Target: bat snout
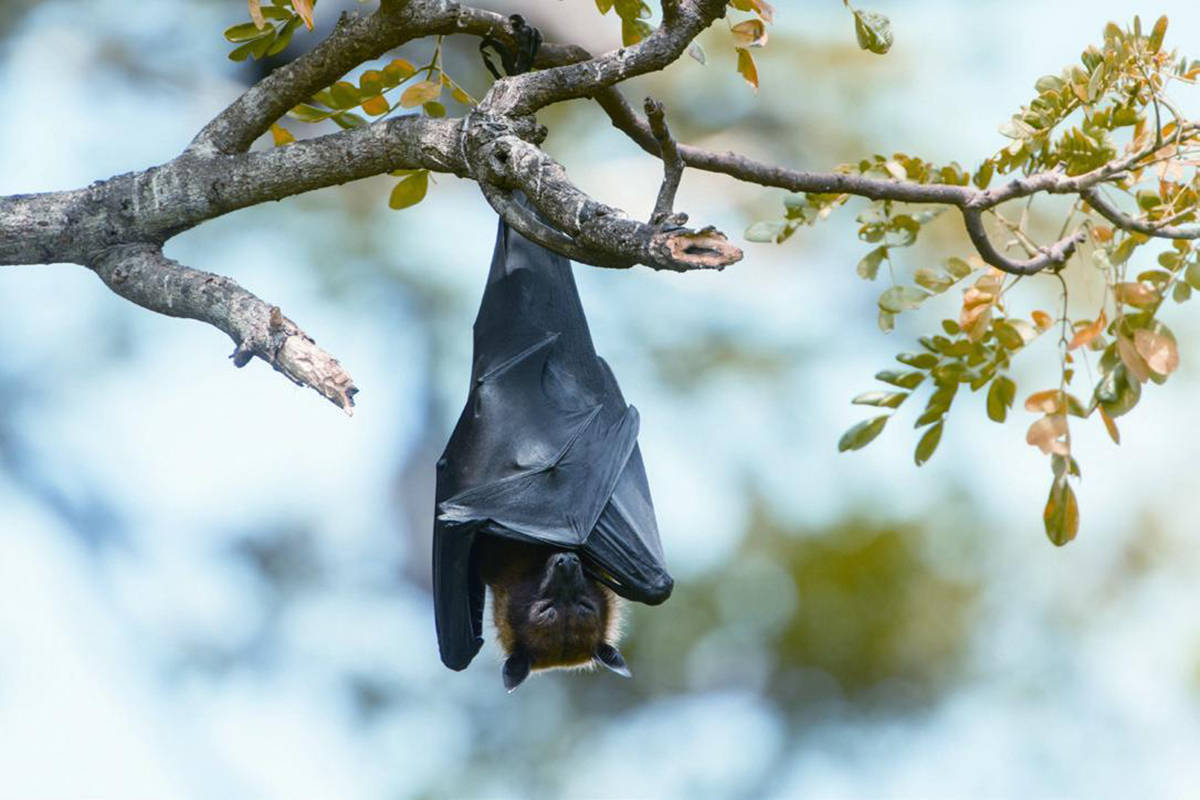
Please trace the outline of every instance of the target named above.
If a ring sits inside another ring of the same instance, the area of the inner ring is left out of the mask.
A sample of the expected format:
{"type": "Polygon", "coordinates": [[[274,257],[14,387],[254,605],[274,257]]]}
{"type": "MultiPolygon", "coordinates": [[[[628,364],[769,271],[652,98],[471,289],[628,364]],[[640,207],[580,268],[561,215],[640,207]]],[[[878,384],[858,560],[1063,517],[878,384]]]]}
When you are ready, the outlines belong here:
{"type": "Polygon", "coordinates": [[[542,587],[544,594],[562,599],[566,599],[577,595],[583,588],[585,583],[582,562],[577,554],[569,552],[559,552],[550,556],[546,563],[545,576],[542,587]]]}
{"type": "Polygon", "coordinates": [[[565,552],[553,554],[549,560],[549,566],[553,571],[566,573],[581,570],[582,566],[580,559],[575,553],[565,552]]]}

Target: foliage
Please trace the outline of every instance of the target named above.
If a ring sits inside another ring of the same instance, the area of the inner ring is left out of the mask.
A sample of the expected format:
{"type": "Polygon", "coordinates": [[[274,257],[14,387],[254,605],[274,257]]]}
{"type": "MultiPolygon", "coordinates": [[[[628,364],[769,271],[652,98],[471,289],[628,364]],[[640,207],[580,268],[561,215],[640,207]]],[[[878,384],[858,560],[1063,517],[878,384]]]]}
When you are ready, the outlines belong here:
{"type": "MultiPolygon", "coordinates": [[[[460,84],[444,71],[442,64],[442,37],[438,37],[433,54],[427,64],[417,67],[404,58],[395,58],[379,68],[365,69],[356,82],[340,80],[314,94],[307,103],[299,104],[288,113],[291,118],[310,124],[330,120],[342,128],[349,129],[367,124],[367,119],[352,109],[360,109],[366,116],[382,119],[394,112],[414,111],[433,118],[445,117],[448,110],[442,101],[445,93],[458,104],[471,107],[477,102],[460,84]]],[[[419,203],[425,197],[429,176],[429,170],[400,170],[391,174],[402,179],[394,188],[389,197],[389,208],[400,210],[419,203]]],[[[280,125],[273,125],[273,142],[278,146],[294,142],[294,136],[280,125]]]]}
{"type": "Polygon", "coordinates": [[[227,29],[224,34],[227,40],[238,45],[229,54],[230,60],[243,61],[250,57],[258,59],[279,54],[288,47],[297,28],[303,23],[309,31],[313,30],[312,10],[316,0],[271,0],[271,5],[263,7],[259,0],[247,0],[252,21],[235,25],[227,29]]]}
{"type": "MultiPolygon", "coordinates": [[[[920,466],[932,456],[942,437],[947,413],[961,386],[987,393],[987,418],[1003,423],[1018,391],[1010,371],[1014,357],[1045,332],[1058,330],[1059,385],[1030,393],[1023,406],[1038,416],[1028,428],[1025,440],[1049,456],[1053,478],[1044,518],[1048,537],[1058,546],[1073,539],[1078,529],[1079,511],[1071,481],[1082,476],[1071,450],[1070,419],[1098,419],[1116,444],[1120,438],[1115,419],[1136,407],[1144,383],[1164,383],[1180,364],[1176,339],[1159,314],[1167,298],[1184,303],[1200,285],[1200,254],[1189,237],[1171,235],[1175,225],[1196,221],[1200,195],[1196,158],[1200,128],[1183,117],[1165,90],[1172,86],[1196,84],[1200,62],[1162,49],[1168,20],[1164,16],[1147,32],[1136,17],[1128,29],[1108,23],[1102,45],[1085,49],[1078,64],[1036,80],[1036,97],[999,130],[1013,141],[970,173],[954,162],[941,167],[906,154],[878,155],[838,168],[841,173],[919,183],[988,188],[995,175],[1015,173],[1026,178],[1050,172],[1070,177],[1113,176],[1105,185],[1128,198],[1141,214],[1134,222],[1150,232],[1111,223],[1084,199],[1077,199],[1062,217],[1060,237],[1073,227],[1087,233],[1087,243],[1071,259],[1031,279],[1057,282],[1062,303],[1054,313],[1037,309],[1022,314],[1009,305],[1008,292],[1021,279],[984,264],[976,257],[946,259],[941,267],[916,267],[910,284],[897,280],[896,256],[911,246],[938,211],[886,199],[875,201],[857,216],[859,239],[873,246],[857,264],[858,276],[873,281],[886,261],[892,282],[879,296],[879,325],[890,332],[896,316],[957,285],[964,287],[958,319],[941,320],[939,332],[918,339],[922,352],[900,354],[896,359],[909,370],[884,370],[875,376],[889,388],[857,395],[852,402],[887,410],[852,427],[839,440],[839,450],[856,450],[875,440],[898,409],[924,385],[932,387],[915,427],[928,427],[917,443],[913,460],[920,466]],[[1070,307],[1070,289],[1098,273],[1106,287],[1100,305],[1078,313],[1070,307]],[[1168,242],[1152,267],[1134,268],[1134,253],[1160,239],[1168,242]],[[1077,373],[1082,360],[1086,379],[1077,373]]],[[[821,220],[852,196],[806,193],[786,198],[783,219],[756,222],[746,233],[752,241],[786,241],[799,227],[821,220]]],[[[1032,256],[1040,251],[1030,230],[1032,194],[1015,220],[994,211],[993,220],[1012,237],[1008,245],[1032,256]]],[[[855,12],[860,45],[875,50],[868,24],[855,12]]]]}

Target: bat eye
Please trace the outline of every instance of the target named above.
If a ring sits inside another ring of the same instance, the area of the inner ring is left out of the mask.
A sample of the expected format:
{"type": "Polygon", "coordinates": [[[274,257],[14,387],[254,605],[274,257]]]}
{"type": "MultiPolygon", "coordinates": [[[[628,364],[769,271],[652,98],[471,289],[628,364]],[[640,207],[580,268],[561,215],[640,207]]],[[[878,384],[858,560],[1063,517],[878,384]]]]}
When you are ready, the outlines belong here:
{"type": "Polygon", "coordinates": [[[590,616],[596,613],[596,606],[591,600],[583,600],[577,604],[577,610],[583,615],[590,616]]]}

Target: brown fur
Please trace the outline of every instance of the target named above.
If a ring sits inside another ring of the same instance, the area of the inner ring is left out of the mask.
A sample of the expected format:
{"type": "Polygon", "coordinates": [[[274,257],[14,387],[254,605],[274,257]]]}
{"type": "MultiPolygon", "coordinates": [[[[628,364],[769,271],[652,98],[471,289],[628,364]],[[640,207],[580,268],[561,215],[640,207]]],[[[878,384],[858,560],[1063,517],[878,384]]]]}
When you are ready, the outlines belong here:
{"type": "Polygon", "coordinates": [[[484,535],[477,543],[475,556],[480,576],[491,592],[493,617],[500,645],[508,657],[521,650],[527,655],[533,670],[592,666],[598,647],[605,643],[615,646],[619,631],[620,611],[619,598],[602,584],[585,575],[568,590],[553,597],[546,596],[545,588],[555,555],[562,552],[549,547],[528,544],[484,535]]]}

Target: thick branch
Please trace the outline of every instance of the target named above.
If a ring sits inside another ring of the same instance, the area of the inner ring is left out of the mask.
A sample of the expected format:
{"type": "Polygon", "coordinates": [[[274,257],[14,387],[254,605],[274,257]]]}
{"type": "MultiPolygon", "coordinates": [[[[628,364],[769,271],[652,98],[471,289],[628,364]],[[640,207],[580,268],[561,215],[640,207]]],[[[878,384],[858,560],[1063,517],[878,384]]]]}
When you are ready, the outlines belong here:
{"type": "MultiPolygon", "coordinates": [[[[574,242],[572,258],[599,266],[627,266],[638,262],[659,270],[686,271],[697,269],[720,269],[741,259],[742,251],[727,241],[724,235],[710,229],[694,231],[674,226],[649,225],[632,219],[619,210],[593,200],[569,180],[563,167],[539,148],[508,131],[502,121],[477,114],[470,117],[465,137],[467,156],[473,175],[479,183],[523,191],[547,222],[574,242]]],[[[522,215],[496,203],[495,195],[484,192],[489,201],[519,231],[539,242],[539,231],[522,215]]]]}
{"type": "Polygon", "coordinates": [[[67,262],[89,264],[96,252],[124,243],[145,242],[160,245],[172,236],[202,222],[245,207],[406,167],[466,174],[460,151],[461,120],[405,116],[260,152],[203,156],[188,152],[167,163],[141,172],[124,174],[77,190],[0,198],[0,264],[67,262]]]}
{"type": "Polygon", "coordinates": [[[297,384],[312,388],[352,415],[356,389],[352,379],[336,359],[323,350],[277,307],[264,302],[229,278],[185,267],[164,256],[157,246],[150,244],[127,244],[108,249],[96,257],[90,266],[113,292],[147,309],[170,316],[199,320],[219,328],[231,337],[237,346],[232,356],[237,366],[243,366],[254,355],[270,364],[297,384]]]}

